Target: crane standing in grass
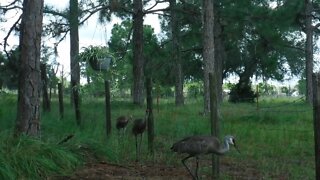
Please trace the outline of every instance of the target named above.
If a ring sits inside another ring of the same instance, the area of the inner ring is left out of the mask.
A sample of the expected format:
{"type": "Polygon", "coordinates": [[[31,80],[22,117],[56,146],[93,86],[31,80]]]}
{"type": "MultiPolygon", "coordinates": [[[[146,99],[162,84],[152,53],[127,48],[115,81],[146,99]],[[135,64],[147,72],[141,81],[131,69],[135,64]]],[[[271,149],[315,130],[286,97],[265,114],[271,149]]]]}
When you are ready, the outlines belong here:
{"type": "Polygon", "coordinates": [[[210,154],[212,153],[218,155],[222,155],[229,151],[230,149],[230,145],[233,145],[240,154],[240,152],[235,144],[235,140],[233,136],[229,135],[228,135],[224,137],[224,144],[220,143],[219,139],[213,136],[193,136],[187,137],[173,144],[174,145],[170,148],[175,152],[180,153],[185,153],[190,155],[185,158],[181,160],[183,164],[194,179],[198,179],[199,154],[200,155],[206,154],[210,154]],[[195,157],[196,159],[196,165],[195,176],[184,162],[191,157],[195,157]]]}
{"type": "Polygon", "coordinates": [[[116,123],[116,127],[118,131],[118,135],[120,136],[120,131],[122,131],[122,135],[124,135],[126,127],[128,123],[128,122],[132,120],[132,116],[131,115],[129,116],[121,116],[117,118],[116,123]]]}
{"type": "Polygon", "coordinates": [[[138,162],[140,156],[141,148],[142,136],[143,134],[146,129],[147,123],[147,119],[149,114],[149,110],[147,109],[145,114],[145,118],[144,119],[138,118],[140,119],[135,119],[133,123],[132,132],[133,133],[135,137],[136,147],[136,161],[138,162]],[[137,136],[140,135],[140,141],[138,144],[138,141],[137,136]]]}

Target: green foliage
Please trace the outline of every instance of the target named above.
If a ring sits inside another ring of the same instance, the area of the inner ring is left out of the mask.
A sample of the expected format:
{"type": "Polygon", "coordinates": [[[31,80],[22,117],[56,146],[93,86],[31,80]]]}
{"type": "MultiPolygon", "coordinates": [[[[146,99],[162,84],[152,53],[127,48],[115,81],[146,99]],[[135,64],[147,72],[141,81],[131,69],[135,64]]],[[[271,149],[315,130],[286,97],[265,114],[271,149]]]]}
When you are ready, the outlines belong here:
{"type": "Polygon", "coordinates": [[[17,47],[9,51],[8,56],[9,57],[2,57],[0,63],[2,64],[1,67],[0,75],[1,75],[0,79],[3,81],[3,85],[7,87],[9,89],[18,89],[18,83],[19,65],[19,55],[20,57],[19,48],[17,47]]]}
{"type": "Polygon", "coordinates": [[[71,172],[74,168],[80,164],[81,160],[80,155],[72,151],[72,149],[62,146],[56,144],[51,142],[45,142],[25,136],[23,136],[16,138],[11,137],[6,133],[2,133],[0,136],[1,140],[0,153],[1,164],[0,165],[0,179],[44,179],[51,176],[56,175],[65,175],[71,172]]]}
{"type": "Polygon", "coordinates": [[[259,91],[259,95],[274,95],[278,92],[276,92],[276,87],[273,85],[271,85],[267,83],[259,83],[258,86],[259,91]]]}
{"type": "Polygon", "coordinates": [[[188,97],[192,98],[196,98],[201,96],[202,94],[203,84],[199,82],[196,82],[192,83],[188,83],[186,84],[186,88],[188,93],[188,97]]]}
{"type": "Polygon", "coordinates": [[[305,79],[301,79],[298,81],[297,88],[300,95],[305,95],[306,93],[306,80],[305,79]]]}
{"type": "Polygon", "coordinates": [[[287,95],[288,96],[292,95],[293,93],[294,91],[295,93],[295,89],[294,89],[289,86],[289,87],[284,86],[282,87],[281,88],[281,92],[287,95]]]}
{"type": "Polygon", "coordinates": [[[251,84],[248,85],[247,83],[238,83],[232,88],[230,92],[229,101],[234,103],[239,102],[254,102],[254,100],[257,96],[254,92],[251,87],[251,84]]]}
{"type": "MultiPolygon", "coordinates": [[[[112,136],[107,139],[104,131],[105,115],[104,99],[85,96],[82,102],[84,125],[79,128],[74,121],[74,112],[70,104],[66,104],[64,120],[59,120],[57,102],[54,97],[52,112],[43,114],[41,121],[42,136],[41,140],[33,139],[23,136],[16,139],[10,137],[11,131],[5,130],[10,128],[13,124],[3,127],[2,125],[9,122],[15,117],[15,113],[3,113],[7,112],[15,112],[16,108],[12,107],[16,100],[16,96],[0,96],[1,109],[0,118],[2,119],[0,139],[0,179],[44,179],[60,175],[70,175],[75,168],[81,166],[86,158],[97,158],[104,161],[129,166],[135,163],[135,148],[134,139],[130,131],[132,124],[130,122],[124,137],[118,137],[114,123],[112,127],[112,136]],[[56,144],[70,134],[74,134],[73,138],[61,145],[56,144]]],[[[253,174],[255,178],[264,179],[280,178],[284,175],[289,179],[312,179],[314,175],[314,163],[312,109],[309,105],[296,99],[282,98],[284,99],[260,98],[258,110],[255,104],[241,103],[236,104],[224,102],[221,107],[221,136],[228,134],[235,135],[241,154],[236,153],[233,148],[226,156],[220,158],[222,165],[228,167],[220,174],[226,179],[231,179],[243,177],[253,174]]],[[[160,105],[154,105],[154,112],[156,133],[155,144],[155,157],[148,156],[146,133],[143,137],[141,163],[146,164],[155,162],[169,166],[182,167],[181,162],[182,157],[170,152],[171,145],[176,141],[187,136],[201,134],[210,134],[210,125],[209,118],[198,114],[202,111],[203,101],[189,99],[187,104],[182,107],[176,107],[173,99],[167,99],[159,98],[160,105]]],[[[131,104],[129,100],[121,99],[112,99],[112,123],[118,116],[132,114],[135,119],[144,116],[144,109],[131,104]]],[[[211,164],[201,163],[201,174],[210,175],[211,164]]],[[[201,161],[210,161],[211,156],[202,156],[201,161]]]]}
{"type": "MultiPolygon", "coordinates": [[[[215,17],[222,27],[222,29],[216,29],[217,33],[221,30],[221,35],[222,44],[226,57],[224,60],[224,75],[236,73],[239,77],[249,78],[254,75],[268,79],[283,80],[285,74],[290,73],[295,75],[299,75],[303,72],[304,64],[303,39],[301,38],[300,29],[297,25],[296,18],[298,18],[303,8],[303,1],[277,1],[277,8],[271,7],[270,1],[266,0],[258,1],[244,0],[242,1],[217,1],[215,9],[216,11],[215,17]]],[[[178,15],[180,28],[181,32],[180,43],[184,68],[184,72],[187,78],[201,78],[203,74],[198,74],[202,64],[197,58],[201,59],[202,52],[201,3],[192,1],[184,1],[177,4],[176,10],[178,15]]],[[[171,38],[169,17],[165,16],[161,18],[161,26],[165,34],[164,41],[170,41],[171,38]]]]}
{"type": "MultiPolygon", "coordinates": [[[[222,18],[230,22],[223,33],[224,33],[228,40],[226,45],[228,50],[226,55],[233,58],[228,58],[226,62],[227,69],[230,69],[232,74],[234,72],[240,76],[247,76],[251,77],[254,75],[270,79],[282,80],[284,76],[289,70],[282,65],[288,64],[292,73],[297,75],[302,73],[304,64],[303,59],[304,55],[302,51],[303,47],[301,43],[301,36],[296,33],[300,31],[297,29],[291,28],[293,23],[291,19],[283,20],[281,15],[284,10],[294,10],[292,9],[286,9],[287,6],[294,7],[297,3],[301,4],[301,2],[285,3],[278,8],[270,8],[268,1],[239,1],[232,5],[227,5],[223,8],[220,9],[222,18]],[[250,11],[250,15],[246,13],[250,11]],[[237,18],[237,22],[233,21],[237,18]]],[[[297,14],[293,12],[289,12],[294,14],[293,17],[297,14]]],[[[301,9],[293,9],[298,11],[301,9]]]]}
{"type": "Polygon", "coordinates": [[[85,47],[83,51],[79,54],[80,58],[80,61],[85,62],[87,62],[93,70],[101,70],[101,64],[103,63],[102,61],[106,58],[112,58],[112,56],[107,47],[99,46],[88,46],[90,47],[85,47]]]}

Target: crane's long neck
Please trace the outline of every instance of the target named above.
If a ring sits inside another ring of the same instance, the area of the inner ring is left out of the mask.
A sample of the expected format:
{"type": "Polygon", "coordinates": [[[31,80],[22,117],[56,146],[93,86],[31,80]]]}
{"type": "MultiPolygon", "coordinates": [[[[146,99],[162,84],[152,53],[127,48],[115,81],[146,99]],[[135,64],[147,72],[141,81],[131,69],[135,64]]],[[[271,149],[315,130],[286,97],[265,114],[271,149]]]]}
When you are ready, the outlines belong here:
{"type": "Polygon", "coordinates": [[[144,122],[146,124],[147,124],[149,113],[149,111],[146,111],[144,122]]]}
{"type": "Polygon", "coordinates": [[[218,153],[222,155],[229,151],[230,147],[228,142],[227,139],[225,139],[223,145],[219,148],[218,153]]]}

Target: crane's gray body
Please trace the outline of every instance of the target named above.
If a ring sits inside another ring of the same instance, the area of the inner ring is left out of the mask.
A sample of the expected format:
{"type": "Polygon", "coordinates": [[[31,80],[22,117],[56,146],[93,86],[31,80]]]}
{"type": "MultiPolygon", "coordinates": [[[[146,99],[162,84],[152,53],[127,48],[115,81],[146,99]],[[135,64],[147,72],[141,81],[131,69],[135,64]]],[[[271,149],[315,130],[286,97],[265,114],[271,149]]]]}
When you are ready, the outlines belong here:
{"type": "Polygon", "coordinates": [[[180,153],[185,153],[189,155],[185,158],[181,160],[183,164],[194,179],[198,179],[198,173],[199,155],[207,154],[211,154],[211,153],[219,155],[222,155],[226,153],[230,148],[230,144],[234,146],[238,151],[240,154],[240,152],[237,148],[235,142],[234,137],[230,135],[225,136],[223,143],[222,145],[219,140],[219,139],[213,136],[206,136],[196,135],[198,136],[193,136],[187,137],[173,144],[174,145],[170,148],[175,152],[180,153]],[[195,174],[192,173],[190,169],[185,163],[185,161],[191,157],[195,157],[197,165],[196,166],[195,174]]]}
{"type": "Polygon", "coordinates": [[[116,127],[118,130],[122,129],[126,127],[128,123],[132,118],[131,116],[129,117],[125,116],[121,116],[117,118],[116,123],[116,127]]]}
{"type": "Polygon", "coordinates": [[[176,152],[179,153],[186,153],[190,155],[194,156],[202,154],[207,154],[212,153],[221,155],[224,153],[224,149],[228,147],[230,145],[226,144],[224,145],[228,145],[224,148],[222,148],[222,146],[220,142],[216,137],[210,136],[191,136],[183,139],[173,144],[172,148],[171,149],[176,152]]]}
{"type": "Polygon", "coordinates": [[[133,133],[135,137],[136,147],[136,161],[138,162],[139,160],[141,149],[142,135],[146,129],[147,123],[147,118],[149,114],[149,110],[147,109],[145,114],[145,118],[143,119],[135,119],[133,123],[132,132],[133,133]],[[138,141],[137,136],[140,135],[140,141],[138,144],[138,141]]]}

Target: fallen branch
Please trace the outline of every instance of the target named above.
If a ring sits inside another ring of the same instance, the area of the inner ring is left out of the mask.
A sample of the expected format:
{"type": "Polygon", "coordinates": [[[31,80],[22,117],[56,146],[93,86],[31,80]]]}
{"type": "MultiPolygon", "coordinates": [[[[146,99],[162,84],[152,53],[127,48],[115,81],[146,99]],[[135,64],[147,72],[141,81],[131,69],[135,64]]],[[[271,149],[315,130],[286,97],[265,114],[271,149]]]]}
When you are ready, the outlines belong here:
{"type": "Polygon", "coordinates": [[[69,135],[59,142],[58,145],[60,145],[68,141],[75,136],[72,134],[69,135]]]}

